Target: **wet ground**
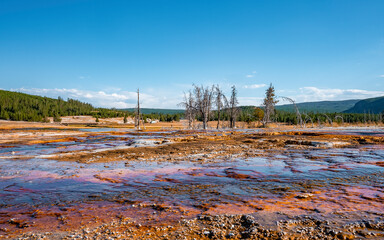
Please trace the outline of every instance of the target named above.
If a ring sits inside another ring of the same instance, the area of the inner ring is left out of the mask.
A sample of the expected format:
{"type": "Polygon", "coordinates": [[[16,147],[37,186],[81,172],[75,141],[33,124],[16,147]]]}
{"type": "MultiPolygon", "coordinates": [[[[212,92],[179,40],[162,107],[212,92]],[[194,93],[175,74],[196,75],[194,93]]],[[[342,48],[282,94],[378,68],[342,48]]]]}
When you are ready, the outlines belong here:
{"type": "MultiPolygon", "coordinates": [[[[79,129],[58,130],[54,129],[45,131],[68,131],[76,133],[69,136],[47,134],[36,139],[19,137],[16,141],[6,141],[0,145],[0,238],[14,238],[23,236],[29,238],[82,238],[89,237],[103,239],[108,237],[122,239],[130,238],[145,239],[254,238],[284,239],[289,237],[323,239],[384,238],[384,130],[379,128],[369,129],[331,129],[279,132],[258,130],[197,132],[193,131],[155,132],[135,132],[131,130],[105,129],[94,131],[79,129]]],[[[28,133],[37,129],[18,130],[28,133]]]]}

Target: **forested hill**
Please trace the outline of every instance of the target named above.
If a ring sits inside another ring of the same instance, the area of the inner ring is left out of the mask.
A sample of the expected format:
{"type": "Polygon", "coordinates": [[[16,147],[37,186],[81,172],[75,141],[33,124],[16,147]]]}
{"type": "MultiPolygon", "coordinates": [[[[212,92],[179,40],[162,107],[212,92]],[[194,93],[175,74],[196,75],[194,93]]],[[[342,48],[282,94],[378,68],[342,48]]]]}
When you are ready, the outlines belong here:
{"type": "Polygon", "coordinates": [[[345,111],[345,113],[375,113],[373,114],[383,113],[384,111],[384,96],[382,97],[381,97],[366,99],[358,101],[353,107],[345,111]]]}
{"type": "MultiPolygon", "coordinates": [[[[347,110],[353,107],[359,100],[344,100],[340,101],[328,101],[310,102],[298,103],[296,104],[300,111],[300,112],[305,111],[303,112],[327,113],[342,112],[347,110]]],[[[294,112],[295,110],[292,104],[288,104],[284,105],[280,105],[276,106],[276,109],[290,112],[294,112]]]]}
{"type": "Polygon", "coordinates": [[[115,116],[122,115],[123,113],[107,109],[95,108],[90,104],[81,102],[77,100],[69,99],[66,101],[60,98],[56,99],[26,94],[23,93],[0,90],[0,119],[21,121],[43,121],[47,117],[54,117],[58,119],[62,116],[89,115],[97,115],[102,117],[109,116],[115,116]]]}

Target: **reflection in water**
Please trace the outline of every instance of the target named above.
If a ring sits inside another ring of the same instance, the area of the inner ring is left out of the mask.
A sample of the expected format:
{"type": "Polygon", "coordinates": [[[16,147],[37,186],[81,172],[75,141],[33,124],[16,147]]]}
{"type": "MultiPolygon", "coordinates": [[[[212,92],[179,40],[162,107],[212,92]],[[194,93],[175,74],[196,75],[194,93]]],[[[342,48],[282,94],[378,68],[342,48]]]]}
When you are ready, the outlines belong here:
{"type": "MultiPolygon", "coordinates": [[[[354,177],[357,178],[383,172],[381,167],[374,164],[381,160],[384,153],[382,148],[366,148],[362,150],[350,149],[320,149],[309,152],[305,150],[286,150],[284,155],[278,154],[271,151],[263,157],[240,159],[224,162],[220,161],[206,164],[183,162],[143,162],[135,161],[126,166],[125,162],[99,163],[84,164],[73,162],[64,162],[41,159],[19,160],[0,159],[0,184],[1,204],[8,206],[25,203],[34,205],[49,204],[56,201],[84,201],[90,194],[99,193],[104,193],[103,199],[108,199],[123,192],[134,198],[133,201],[151,201],[142,192],[142,186],[150,186],[152,191],[156,194],[155,198],[163,197],[167,201],[178,199],[187,199],[191,201],[201,201],[200,193],[206,191],[205,188],[194,189],[196,196],[191,192],[177,192],[176,196],[171,192],[167,191],[165,187],[193,188],[193,186],[207,186],[211,190],[217,190],[221,201],[231,201],[233,195],[239,198],[261,197],[265,194],[274,194],[276,186],[289,187],[290,191],[308,191],[302,183],[314,181],[323,189],[339,187],[334,182],[346,181],[354,177]]],[[[371,184],[368,182],[360,182],[356,184],[364,186],[371,184]]],[[[343,185],[356,185],[347,182],[343,185]]]]}
{"type": "Polygon", "coordinates": [[[147,139],[155,139],[164,138],[164,136],[154,134],[148,135],[133,135],[129,133],[123,134],[117,134],[117,135],[105,133],[101,134],[100,133],[96,135],[89,135],[84,137],[78,136],[75,138],[65,138],[58,141],[54,140],[50,141],[48,140],[41,143],[27,145],[25,144],[14,144],[8,145],[0,144],[0,158],[19,157],[30,158],[50,154],[64,153],[74,151],[83,151],[98,150],[129,147],[137,142],[143,142],[147,139]]]}

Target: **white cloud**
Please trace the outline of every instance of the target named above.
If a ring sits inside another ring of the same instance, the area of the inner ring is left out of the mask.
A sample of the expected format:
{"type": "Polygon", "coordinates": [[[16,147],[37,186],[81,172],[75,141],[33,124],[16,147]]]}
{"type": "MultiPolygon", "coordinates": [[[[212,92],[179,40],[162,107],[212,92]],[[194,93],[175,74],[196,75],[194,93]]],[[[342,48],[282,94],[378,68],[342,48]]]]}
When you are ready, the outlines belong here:
{"type": "MultiPolygon", "coordinates": [[[[11,90],[31,94],[56,98],[59,96],[65,99],[70,98],[89,103],[97,107],[116,108],[127,108],[136,107],[137,95],[136,91],[126,91],[117,89],[111,90],[95,91],[75,89],[57,88],[53,89],[27,88],[11,89],[11,90]]],[[[384,91],[372,91],[357,89],[323,89],[315,87],[303,87],[297,90],[285,89],[276,90],[277,95],[291,98],[298,102],[329,101],[353,99],[361,99],[382,96],[384,96],[384,91]]],[[[176,105],[181,102],[183,98],[183,92],[176,94],[172,91],[165,90],[165,93],[160,90],[154,91],[146,91],[143,89],[140,94],[140,103],[143,108],[180,108],[176,105]]],[[[244,95],[238,97],[239,105],[253,105],[257,106],[261,104],[265,94],[260,94],[259,97],[251,97],[244,95]]],[[[266,87],[266,84],[254,84],[243,87],[249,89],[256,89],[266,87]]],[[[229,86],[226,92],[230,97],[230,90],[229,86]]],[[[280,101],[279,104],[284,104],[288,102],[280,101]]]]}
{"type": "Polygon", "coordinates": [[[245,85],[244,88],[254,89],[261,88],[265,87],[267,85],[265,84],[255,84],[251,85],[245,85]]]}
{"type": "Polygon", "coordinates": [[[251,105],[255,106],[259,106],[261,105],[263,101],[263,97],[238,97],[239,105],[242,106],[247,106],[251,105]]]}
{"type": "Polygon", "coordinates": [[[299,90],[296,94],[292,93],[288,97],[292,98],[297,102],[303,102],[326,101],[335,101],[339,100],[358,99],[372,98],[373,97],[384,96],[384,91],[372,91],[357,89],[322,89],[315,87],[304,87],[299,89],[299,90]]]}
{"type": "Polygon", "coordinates": [[[248,74],[244,77],[248,78],[252,78],[256,76],[254,75],[257,74],[257,71],[252,71],[252,74],[248,74]]]}
{"type": "Polygon", "coordinates": [[[383,78],[384,78],[384,74],[383,74],[378,77],[383,78]]]}
{"type": "MultiPolygon", "coordinates": [[[[113,108],[129,108],[136,107],[137,102],[137,93],[129,91],[122,91],[122,90],[114,92],[106,91],[94,91],[74,89],[57,89],[59,88],[51,89],[45,89],[33,88],[29,89],[25,88],[21,88],[17,89],[11,89],[11,91],[16,91],[30,94],[50,97],[54,98],[61,97],[65,99],[69,98],[78,100],[89,103],[97,107],[113,108]]],[[[174,95],[170,98],[165,98],[163,97],[145,93],[146,92],[140,92],[140,103],[142,107],[147,108],[177,108],[177,103],[181,102],[182,96],[174,95]]]]}

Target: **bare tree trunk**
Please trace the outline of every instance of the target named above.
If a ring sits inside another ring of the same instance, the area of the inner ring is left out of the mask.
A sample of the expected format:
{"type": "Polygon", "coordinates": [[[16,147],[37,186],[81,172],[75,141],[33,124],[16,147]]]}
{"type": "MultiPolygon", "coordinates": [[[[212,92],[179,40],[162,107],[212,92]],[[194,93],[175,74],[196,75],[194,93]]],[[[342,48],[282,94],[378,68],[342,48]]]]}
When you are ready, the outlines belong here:
{"type": "Polygon", "coordinates": [[[323,113],[323,114],[329,122],[331,126],[331,128],[333,123],[331,119],[327,114],[323,113]]]}
{"type": "Polygon", "coordinates": [[[235,86],[232,86],[232,91],[230,101],[230,128],[235,128],[236,120],[238,113],[237,105],[238,103],[237,96],[237,92],[235,86]]]}
{"type": "Polygon", "coordinates": [[[297,125],[298,123],[302,128],[303,126],[303,120],[300,113],[298,108],[294,100],[290,98],[286,97],[281,97],[284,99],[282,100],[287,100],[292,103],[295,109],[297,121],[297,125]]]}
{"type": "Polygon", "coordinates": [[[219,86],[217,86],[215,87],[216,93],[216,101],[215,101],[216,103],[218,116],[217,129],[221,128],[220,127],[221,113],[221,109],[223,105],[223,97],[225,97],[222,92],[219,86]]]}
{"type": "Polygon", "coordinates": [[[211,108],[212,103],[213,87],[210,90],[208,87],[204,88],[203,86],[199,87],[198,86],[194,86],[194,93],[196,101],[197,108],[200,112],[203,123],[203,129],[207,129],[208,125],[209,116],[211,108]]]}
{"type": "Polygon", "coordinates": [[[140,103],[139,92],[139,88],[137,91],[137,114],[136,118],[137,122],[136,126],[139,131],[140,129],[140,103]]]}
{"type": "Polygon", "coordinates": [[[191,91],[189,91],[189,95],[187,96],[188,95],[184,93],[184,101],[178,104],[180,106],[186,107],[185,108],[185,116],[188,120],[188,127],[189,129],[193,129],[194,128],[194,124],[196,108],[196,102],[193,95],[191,91]]]}

